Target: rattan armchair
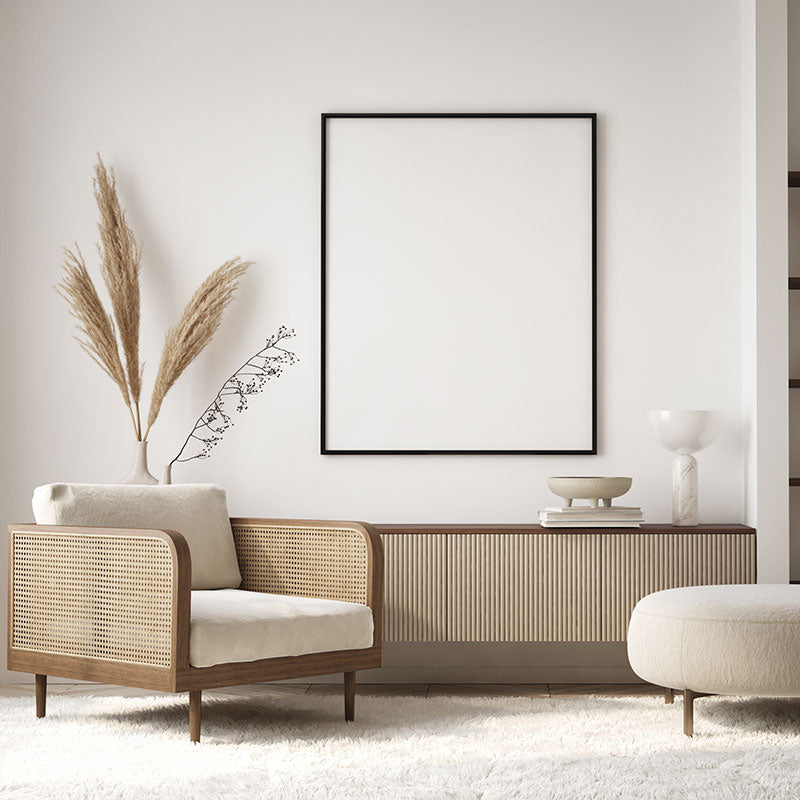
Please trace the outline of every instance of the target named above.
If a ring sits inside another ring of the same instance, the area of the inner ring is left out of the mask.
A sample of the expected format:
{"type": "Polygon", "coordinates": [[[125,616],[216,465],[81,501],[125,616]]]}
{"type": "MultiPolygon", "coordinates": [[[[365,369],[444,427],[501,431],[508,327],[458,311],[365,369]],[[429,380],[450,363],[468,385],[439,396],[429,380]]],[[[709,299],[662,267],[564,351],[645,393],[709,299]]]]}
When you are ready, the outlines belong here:
{"type": "Polygon", "coordinates": [[[355,672],[380,666],[383,577],[383,547],[379,536],[372,527],[364,523],[233,518],[231,522],[244,590],[363,603],[372,610],[374,629],[372,647],[197,667],[189,665],[191,561],[185,538],[175,531],[15,524],[9,527],[9,584],[8,669],[36,674],[36,715],[45,716],[47,675],[178,693],[189,691],[190,739],[197,742],[200,736],[202,690],[233,685],[344,672],[345,719],[354,720],[355,672]]]}

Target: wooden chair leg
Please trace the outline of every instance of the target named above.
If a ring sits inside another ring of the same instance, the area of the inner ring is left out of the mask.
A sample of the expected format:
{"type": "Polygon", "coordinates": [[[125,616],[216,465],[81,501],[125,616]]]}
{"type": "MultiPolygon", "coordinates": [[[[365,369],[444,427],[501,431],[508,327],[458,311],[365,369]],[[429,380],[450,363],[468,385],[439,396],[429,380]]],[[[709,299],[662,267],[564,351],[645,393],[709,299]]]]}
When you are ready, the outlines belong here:
{"type": "Polygon", "coordinates": [[[202,714],[201,709],[201,704],[202,690],[197,690],[189,692],[189,708],[190,730],[190,740],[195,743],[200,742],[201,719],[202,714]]]}
{"type": "Polygon", "coordinates": [[[355,671],[344,672],[344,690],[345,712],[345,717],[346,721],[354,721],[355,691],[355,671]]]}
{"type": "Polygon", "coordinates": [[[35,674],[35,681],[36,713],[36,718],[41,718],[45,717],[46,709],[47,676],[42,674],[35,674]]]}
{"type": "Polygon", "coordinates": [[[672,704],[674,701],[674,689],[670,688],[665,688],[665,704],[672,704]]]}

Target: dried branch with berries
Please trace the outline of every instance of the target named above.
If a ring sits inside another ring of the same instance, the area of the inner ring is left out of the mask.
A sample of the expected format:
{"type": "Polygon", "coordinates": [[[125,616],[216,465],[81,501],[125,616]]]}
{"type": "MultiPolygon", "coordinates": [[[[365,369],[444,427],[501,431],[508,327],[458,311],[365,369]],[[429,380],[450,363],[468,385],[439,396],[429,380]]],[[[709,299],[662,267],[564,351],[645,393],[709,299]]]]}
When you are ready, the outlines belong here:
{"type": "Polygon", "coordinates": [[[299,362],[297,355],[280,344],[294,335],[294,330],[281,326],[275,334],[268,338],[264,347],[251,357],[232,375],[227,379],[217,394],[197,420],[181,449],[169,465],[209,457],[213,448],[221,441],[226,431],[234,425],[233,416],[244,412],[249,406],[249,397],[262,391],[268,382],[282,375],[284,367],[299,362]]]}

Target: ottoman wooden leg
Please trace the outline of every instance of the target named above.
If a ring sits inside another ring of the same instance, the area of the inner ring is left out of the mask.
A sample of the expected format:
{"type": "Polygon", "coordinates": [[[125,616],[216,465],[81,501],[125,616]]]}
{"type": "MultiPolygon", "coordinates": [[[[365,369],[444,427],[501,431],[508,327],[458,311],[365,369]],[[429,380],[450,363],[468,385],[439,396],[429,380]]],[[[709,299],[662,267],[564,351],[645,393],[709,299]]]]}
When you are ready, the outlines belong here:
{"type": "Polygon", "coordinates": [[[683,720],[684,734],[689,737],[693,737],[693,704],[694,700],[697,695],[687,688],[683,693],[684,697],[683,710],[683,720]]]}
{"type": "Polygon", "coordinates": [[[687,689],[683,691],[684,699],[683,711],[684,721],[684,734],[689,737],[693,737],[693,704],[695,699],[705,697],[714,696],[713,694],[697,692],[687,689]]]}
{"type": "Polygon", "coordinates": [[[35,674],[36,718],[45,718],[46,708],[47,676],[42,674],[35,674]]]}
{"type": "Polygon", "coordinates": [[[674,689],[670,688],[665,688],[665,704],[672,704],[674,701],[674,689]]]}

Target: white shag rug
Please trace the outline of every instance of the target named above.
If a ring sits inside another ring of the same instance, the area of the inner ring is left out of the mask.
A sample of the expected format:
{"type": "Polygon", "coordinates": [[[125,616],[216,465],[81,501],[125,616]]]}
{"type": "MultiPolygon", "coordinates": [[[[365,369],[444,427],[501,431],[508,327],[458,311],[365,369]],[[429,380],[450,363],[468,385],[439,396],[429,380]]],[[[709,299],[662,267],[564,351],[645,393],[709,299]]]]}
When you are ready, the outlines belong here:
{"type": "Polygon", "coordinates": [[[202,743],[193,746],[188,740],[187,696],[158,695],[143,697],[71,696],[67,693],[48,697],[48,717],[37,721],[31,697],[0,697],[0,796],[5,800],[96,798],[198,799],[307,798],[362,798],[506,800],[510,798],[674,798],[735,798],[800,798],[800,700],[707,698],[696,701],[694,739],[682,735],[681,698],[669,707],[658,697],[571,697],[543,699],[496,697],[358,697],[355,723],[344,723],[341,697],[295,694],[280,696],[218,696],[204,701],[202,743]]]}

